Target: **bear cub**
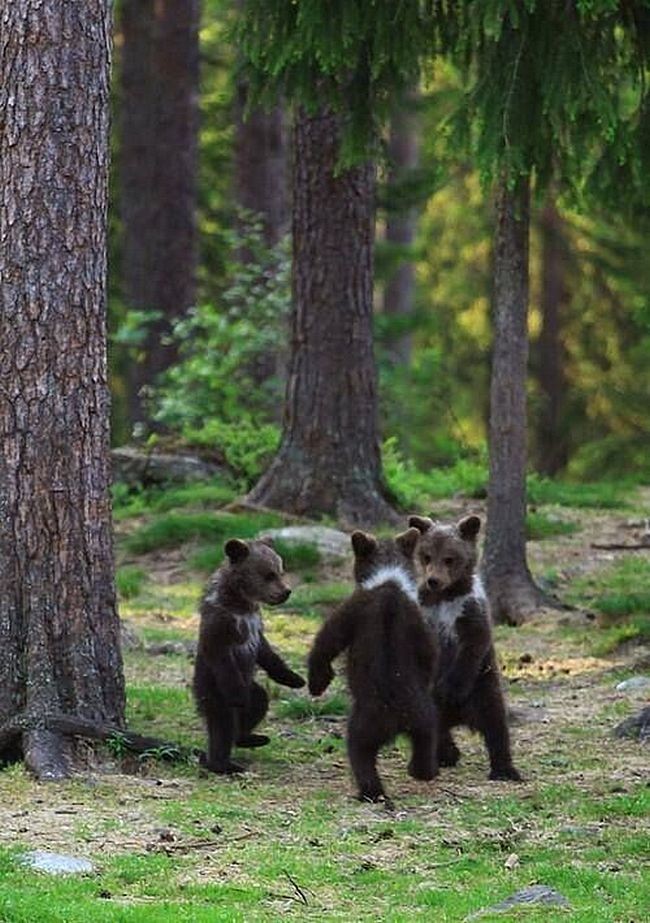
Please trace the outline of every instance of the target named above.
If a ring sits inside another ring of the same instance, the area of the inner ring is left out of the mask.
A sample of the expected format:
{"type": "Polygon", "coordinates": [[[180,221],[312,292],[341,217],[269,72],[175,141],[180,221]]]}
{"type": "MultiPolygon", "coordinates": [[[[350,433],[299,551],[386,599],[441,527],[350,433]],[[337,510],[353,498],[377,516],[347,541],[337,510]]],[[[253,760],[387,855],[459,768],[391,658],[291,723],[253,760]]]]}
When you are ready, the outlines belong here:
{"type": "Polygon", "coordinates": [[[490,761],[490,779],[522,781],[512,761],[505,705],[492,637],[488,601],[477,568],[477,538],[481,524],[478,516],[469,516],[454,525],[443,525],[427,517],[411,516],[408,524],[421,532],[416,557],[419,584],[418,595],[425,617],[436,631],[439,650],[439,664],[435,692],[440,721],[438,759],[441,766],[454,766],[461,755],[450,734],[453,727],[463,724],[483,735],[490,761]]]}
{"type": "Polygon", "coordinates": [[[350,597],[327,619],[315,638],[308,660],[309,690],[315,696],[322,694],[334,677],[331,661],[347,649],[347,678],[352,701],[347,730],[348,753],[360,800],[377,801],[383,798],[388,803],[376,766],[380,749],[402,732],[410,737],[413,749],[408,771],[413,778],[429,781],[437,775],[436,710],[432,694],[436,662],[435,634],[426,625],[418,604],[413,555],[419,536],[417,529],[410,529],[392,539],[381,539],[356,530],[351,537],[354,554],[354,574],[357,587],[350,597]]]}
{"type": "Polygon", "coordinates": [[[207,769],[220,774],[243,772],[243,767],[231,759],[231,746],[250,747],[262,746],[270,741],[267,736],[250,733],[268,711],[268,695],[253,679],[257,664],[276,682],[292,688],[305,686],[305,680],[290,669],[269,644],[263,633],[260,604],[279,605],[289,597],[291,591],[283,580],[283,565],[280,557],[267,542],[230,539],[224,546],[226,561],[210,578],[200,606],[200,626],[193,685],[197,708],[207,723],[208,751],[204,764],[207,769]]]}

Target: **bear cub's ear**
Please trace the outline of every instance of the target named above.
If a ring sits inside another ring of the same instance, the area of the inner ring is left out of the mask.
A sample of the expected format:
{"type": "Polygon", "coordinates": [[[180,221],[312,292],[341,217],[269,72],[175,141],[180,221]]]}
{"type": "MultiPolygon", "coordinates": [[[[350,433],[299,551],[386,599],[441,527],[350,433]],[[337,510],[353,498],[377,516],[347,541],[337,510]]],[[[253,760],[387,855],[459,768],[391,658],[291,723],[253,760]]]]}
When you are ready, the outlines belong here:
{"type": "Polygon", "coordinates": [[[224,551],[231,563],[235,564],[245,559],[249,553],[249,547],[247,542],[237,539],[229,539],[224,546],[224,551]]]}
{"type": "Polygon", "coordinates": [[[411,515],[408,520],[409,527],[417,529],[422,534],[426,533],[433,525],[433,520],[428,517],[424,517],[417,515],[411,515]]]}
{"type": "Polygon", "coordinates": [[[463,519],[459,522],[457,527],[461,538],[467,541],[474,541],[479,533],[481,525],[480,517],[472,515],[463,519]]]}
{"type": "Polygon", "coordinates": [[[412,557],[413,554],[421,533],[417,528],[413,527],[397,535],[394,540],[399,550],[408,558],[412,557]]]}
{"type": "Polygon", "coordinates": [[[351,534],[351,542],[354,553],[357,557],[361,558],[370,556],[377,548],[377,540],[373,535],[357,530],[351,534]]]}

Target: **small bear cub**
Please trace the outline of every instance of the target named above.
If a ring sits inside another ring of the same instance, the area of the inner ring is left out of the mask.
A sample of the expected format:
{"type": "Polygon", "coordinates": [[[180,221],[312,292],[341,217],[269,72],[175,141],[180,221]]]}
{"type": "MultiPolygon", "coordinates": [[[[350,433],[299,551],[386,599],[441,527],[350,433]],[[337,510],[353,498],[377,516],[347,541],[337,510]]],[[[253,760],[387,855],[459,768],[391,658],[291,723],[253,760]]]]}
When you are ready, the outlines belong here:
{"type": "Polygon", "coordinates": [[[258,663],[276,682],[292,688],[305,686],[304,679],[292,671],[271,647],[264,636],[259,603],[277,605],[286,601],[291,591],[282,578],[284,563],[268,542],[231,539],[224,546],[226,561],[210,578],[200,606],[200,627],[193,685],[197,707],[207,723],[208,751],[204,764],[207,769],[220,774],[241,772],[245,769],[231,758],[231,746],[256,747],[270,742],[267,736],[250,733],[268,712],[267,692],[253,680],[258,663]]]}
{"type": "Polygon", "coordinates": [[[504,698],[492,637],[488,601],[477,568],[477,538],[481,523],[477,516],[469,516],[454,525],[443,525],[427,517],[411,516],[408,524],[421,532],[416,557],[419,582],[419,599],[426,618],[436,630],[440,655],[435,697],[439,707],[440,723],[438,759],[441,766],[455,766],[460,755],[451,735],[451,728],[463,724],[482,734],[490,759],[490,779],[522,781],[512,761],[504,698]]]}
{"type": "Polygon", "coordinates": [[[392,539],[379,539],[357,530],[350,536],[354,553],[354,574],[357,587],[350,597],[327,619],[315,638],[308,660],[309,690],[315,696],[322,694],[333,679],[332,660],[347,649],[347,675],[352,704],[347,730],[348,753],[360,800],[377,801],[383,798],[389,806],[377,769],[377,758],[381,747],[403,732],[411,738],[413,753],[407,770],[414,779],[429,780],[437,776],[436,741],[437,718],[432,692],[436,661],[435,634],[425,624],[417,599],[413,555],[419,536],[418,529],[410,529],[392,539]]]}

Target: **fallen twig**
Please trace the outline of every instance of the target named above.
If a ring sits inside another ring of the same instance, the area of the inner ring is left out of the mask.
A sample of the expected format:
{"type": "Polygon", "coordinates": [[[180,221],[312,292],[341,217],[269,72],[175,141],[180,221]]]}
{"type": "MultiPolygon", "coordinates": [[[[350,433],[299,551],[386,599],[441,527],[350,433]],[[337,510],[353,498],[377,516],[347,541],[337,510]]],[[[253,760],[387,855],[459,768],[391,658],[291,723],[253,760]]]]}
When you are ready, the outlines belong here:
{"type": "Polygon", "coordinates": [[[591,547],[594,549],[603,550],[619,550],[624,551],[643,550],[650,551],[650,542],[633,544],[605,543],[591,543],[591,547]]]}
{"type": "Polygon", "coordinates": [[[299,896],[301,902],[306,906],[309,904],[308,900],[304,892],[300,886],[291,875],[287,870],[283,870],[284,875],[285,875],[293,887],[296,892],[299,896]]]}

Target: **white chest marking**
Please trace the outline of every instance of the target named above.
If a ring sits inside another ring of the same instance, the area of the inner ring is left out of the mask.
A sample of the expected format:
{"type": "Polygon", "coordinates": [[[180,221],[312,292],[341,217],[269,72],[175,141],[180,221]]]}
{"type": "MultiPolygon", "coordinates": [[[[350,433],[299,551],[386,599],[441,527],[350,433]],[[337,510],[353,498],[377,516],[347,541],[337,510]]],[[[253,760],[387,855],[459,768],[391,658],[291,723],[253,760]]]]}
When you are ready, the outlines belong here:
{"type": "Polygon", "coordinates": [[[233,615],[238,629],[248,632],[246,640],[236,646],[238,650],[251,654],[256,653],[258,648],[262,626],[260,614],[254,613],[250,615],[233,615]]]}
{"type": "Polygon", "coordinates": [[[472,598],[482,602],[487,602],[486,594],[481,579],[478,575],[474,575],[472,585],[472,591],[468,594],[449,600],[445,600],[433,606],[423,607],[423,612],[427,621],[443,637],[454,637],[456,633],[456,622],[462,616],[465,603],[472,598]]]}
{"type": "Polygon", "coordinates": [[[360,584],[365,589],[370,590],[390,582],[396,583],[405,595],[414,602],[418,603],[417,589],[415,581],[408,572],[398,565],[382,567],[360,584]]]}

